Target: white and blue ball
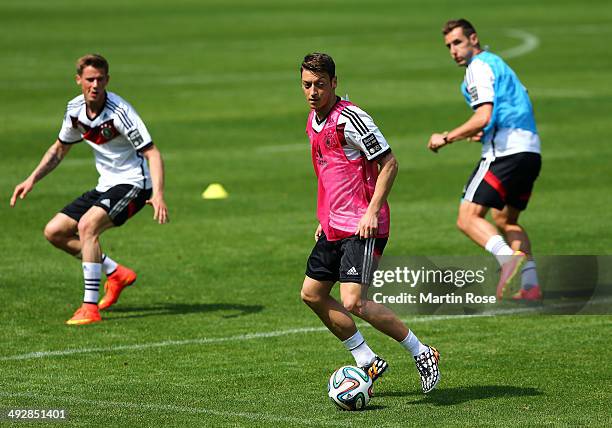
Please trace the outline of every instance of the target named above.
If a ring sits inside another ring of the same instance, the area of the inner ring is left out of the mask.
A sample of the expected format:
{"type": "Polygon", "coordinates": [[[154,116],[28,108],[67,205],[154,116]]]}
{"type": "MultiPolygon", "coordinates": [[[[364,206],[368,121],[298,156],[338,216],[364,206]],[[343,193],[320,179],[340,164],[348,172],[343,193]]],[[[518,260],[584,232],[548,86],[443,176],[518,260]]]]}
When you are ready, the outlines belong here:
{"type": "Polygon", "coordinates": [[[328,396],[340,409],[353,411],[356,410],[362,410],[368,403],[372,395],[372,380],[368,374],[360,368],[353,366],[343,366],[336,370],[331,376],[328,383],[328,396]]]}

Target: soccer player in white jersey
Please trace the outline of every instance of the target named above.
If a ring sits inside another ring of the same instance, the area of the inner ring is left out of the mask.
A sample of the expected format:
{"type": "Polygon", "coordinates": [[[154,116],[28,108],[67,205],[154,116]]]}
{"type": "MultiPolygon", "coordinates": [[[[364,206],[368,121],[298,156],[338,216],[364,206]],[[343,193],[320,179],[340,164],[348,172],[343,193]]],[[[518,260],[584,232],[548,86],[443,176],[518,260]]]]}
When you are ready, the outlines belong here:
{"type": "Polygon", "coordinates": [[[104,231],[123,224],[146,204],[152,205],[154,212],[153,217],[161,224],[168,222],[168,212],[164,197],[164,169],[161,154],[154,144],[144,124],[134,109],[119,96],[105,90],[109,80],[109,65],[105,58],[96,54],[89,54],[77,60],[76,82],[81,88],[83,94],[69,101],[58,138],[47,151],[38,165],[26,180],[16,186],[10,201],[10,206],[15,206],[17,199],[23,199],[33,188],[35,184],[55,168],[68,153],[73,145],[84,140],[94,149],[96,167],[100,175],[96,188],[85,193],[66,206],[48,222],[44,231],[45,237],[56,247],[82,260],[85,292],[82,305],[66,323],[70,325],[81,325],[102,321],[98,309],[106,309],[117,301],[122,290],[136,281],[136,273],[112,260],[108,255],[102,253],[98,238],[104,231]],[[104,297],[98,304],[100,279],[103,271],[107,278],[104,297]]]}
{"type": "Polygon", "coordinates": [[[501,265],[501,273],[496,295],[501,298],[510,291],[520,270],[521,288],[511,297],[515,300],[540,300],[542,296],[527,231],[518,223],[520,213],[526,209],[535,181],[541,168],[540,141],[536,127],[532,105],[526,90],[514,72],[500,57],[481,48],[478,36],[472,24],[464,19],[447,21],[443,29],[445,43],[453,59],[458,65],[466,68],[462,89],[466,102],[474,111],[469,120],[448,132],[431,134],[428,146],[434,152],[455,141],[466,139],[482,142],[482,158],[465,186],[457,222],[459,229],[475,242],[493,254],[501,265]],[[495,226],[484,218],[490,209],[495,226]]]}
{"type": "Polygon", "coordinates": [[[387,198],[398,170],[397,162],[386,140],[370,116],[353,104],[336,96],[335,64],[330,56],[322,53],[314,53],[306,56],[301,66],[302,88],[311,109],[307,122],[306,131],[310,141],[313,166],[318,179],[318,194],[317,215],[319,223],[315,233],[315,245],[307,262],[306,273],[301,292],[302,299],[352,354],[357,365],[361,367],[375,380],[388,368],[387,362],[374,353],[356,327],[351,314],[363,319],[380,331],[398,341],[413,357],[421,378],[422,391],[426,393],[435,388],[440,378],[438,367],[439,353],[435,348],[423,344],[397,317],[388,307],[368,299],[367,292],[377,260],[382,254],[389,235],[390,218],[387,198]],[[336,281],[340,282],[341,303],[329,295],[336,281]]]}

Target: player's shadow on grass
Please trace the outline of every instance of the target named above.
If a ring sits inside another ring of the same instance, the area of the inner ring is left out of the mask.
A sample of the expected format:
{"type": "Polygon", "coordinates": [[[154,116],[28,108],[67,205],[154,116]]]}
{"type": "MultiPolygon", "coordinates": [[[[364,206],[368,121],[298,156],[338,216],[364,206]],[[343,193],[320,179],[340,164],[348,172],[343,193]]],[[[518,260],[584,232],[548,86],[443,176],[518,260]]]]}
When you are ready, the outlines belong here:
{"type": "Polygon", "coordinates": [[[536,388],[530,387],[520,387],[508,385],[483,385],[479,386],[472,386],[436,389],[425,396],[419,391],[401,392],[397,391],[383,392],[375,394],[380,397],[409,396],[418,396],[423,397],[420,399],[409,404],[433,404],[439,406],[457,405],[466,402],[483,399],[529,396],[538,396],[544,394],[536,388]]]}
{"type": "Polygon", "coordinates": [[[366,412],[371,411],[376,411],[383,410],[387,408],[388,407],[383,405],[377,404],[373,404],[375,405],[369,405],[362,411],[366,412]]]}
{"type": "Polygon", "coordinates": [[[108,312],[111,316],[106,319],[110,320],[114,319],[137,318],[155,316],[178,315],[197,313],[201,313],[220,312],[222,318],[235,318],[241,316],[257,313],[262,311],[264,307],[260,305],[248,305],[224,303],[206,304],[165,303],[167,304],[157,304],[146,306],[133,307],[125,306],[112,307],[108,312]]]}

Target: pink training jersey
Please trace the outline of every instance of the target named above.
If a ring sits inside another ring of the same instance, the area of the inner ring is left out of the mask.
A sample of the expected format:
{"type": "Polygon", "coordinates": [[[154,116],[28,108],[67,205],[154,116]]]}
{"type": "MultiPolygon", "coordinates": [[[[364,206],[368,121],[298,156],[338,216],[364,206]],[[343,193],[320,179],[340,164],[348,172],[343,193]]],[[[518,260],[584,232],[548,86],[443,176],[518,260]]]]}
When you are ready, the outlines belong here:
{"type": "MultiPolygon", "coordinates": [[[[312,159],[315,172],[318,178],[318,200],[317,215],[328,240],[333,241],[349,237],[355,234],[360,220],[366,212],[374,192],[379,170],[379,166],[375,159],[390,150],[386,141],[376,126],[365,112],[347,101],[339,100],[332,109],[323,124],[317,124],[314,110],[309,113],[306,131],[311,143],[312,159]],[[316,130],[313,124],[318,125],[320,129],[316,130]]],[[[389,237],[390,219],[389,207],[386,201],[379,214],[377,238],[389,237]]]]}

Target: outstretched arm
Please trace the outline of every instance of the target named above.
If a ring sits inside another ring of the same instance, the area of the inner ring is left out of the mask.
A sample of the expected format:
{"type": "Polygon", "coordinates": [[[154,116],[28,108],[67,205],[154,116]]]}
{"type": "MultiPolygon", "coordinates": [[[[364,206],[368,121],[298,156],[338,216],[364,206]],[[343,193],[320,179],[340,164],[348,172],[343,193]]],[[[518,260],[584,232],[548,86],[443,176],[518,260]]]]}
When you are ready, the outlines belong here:
{"type": "Polygon", "coordinates": [[[14,207],[18,198],[23,200],[32,189],[36,183],[57,167],[69,151],[72,146],[68,144],[64,144],[57,140],[50,147],[44,155],[38,165],[26,180],[16,186],[10,201],[10,207],[14,207]]]}
{"type": "Polygon", "coordinates": [[[378,218],[380,211],[384,205],[391,190],[393,183],[398,171],[398,163],[393,153],[389,153],[378,160],[380,170],[373,195],[366,212],[359,222],[356,233],[362,238],[368,238],[376,236],[378,228],[378,218]]]}
{"type": "Polygon", "coordinates": [[[142,151],[142,153],[147,160],[149,165],[152,180],[153,188],[152,196],[146,203],[152,206],[154,210],[154,220],[157,220],[159,224],[163,224],[169,221],[167,206],[164,200],[164,169],[163,160],[159,151],[155,145],[151,145],[142,151]]]}
{"type": "Polygon", "coordinates": [[[477,107],[476,111],[474,113],[465,123],[445,134],[435,133],[431,135],[428,145],[428,148],[434,152],[436,152],[442,147],[455,141],[473,137],[473,141],[479,141],[482,131],[488,124],[491,118],[493,108],[493,104],[489,103],[484,103],[477,107]]]}

